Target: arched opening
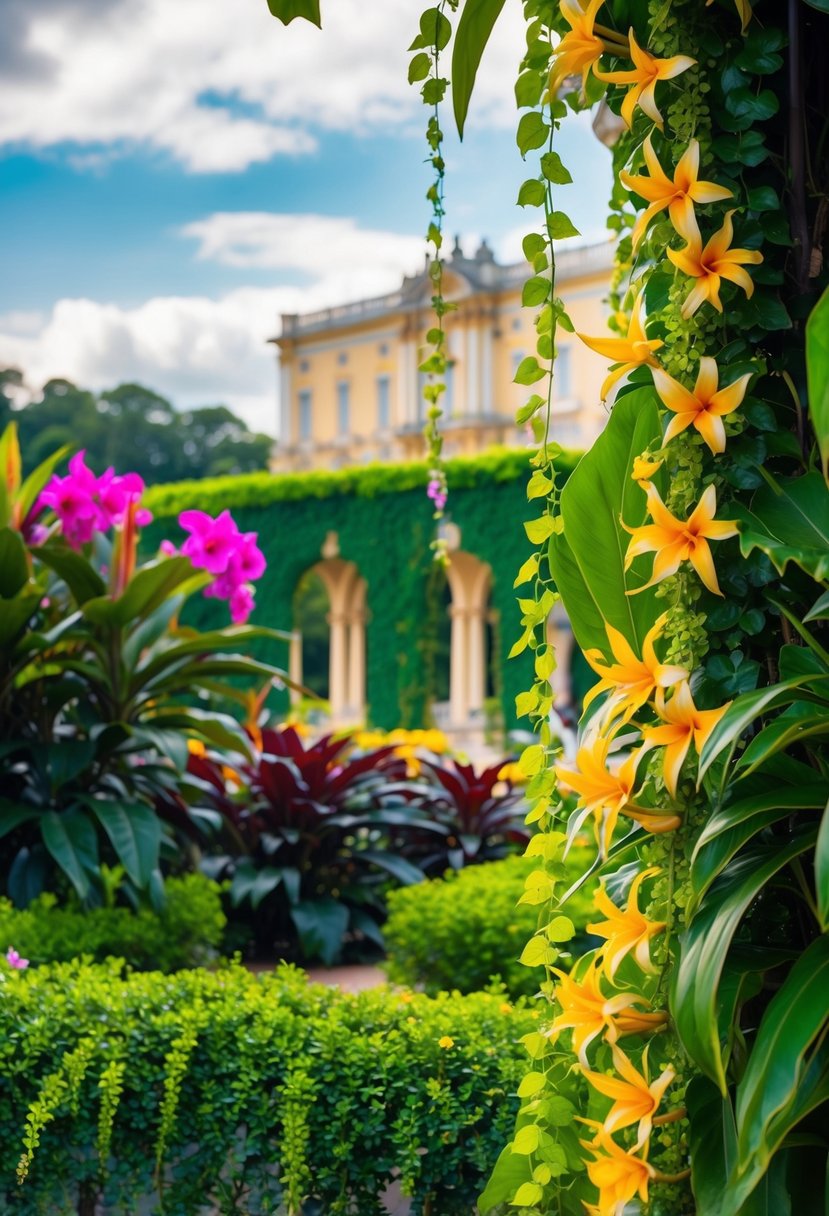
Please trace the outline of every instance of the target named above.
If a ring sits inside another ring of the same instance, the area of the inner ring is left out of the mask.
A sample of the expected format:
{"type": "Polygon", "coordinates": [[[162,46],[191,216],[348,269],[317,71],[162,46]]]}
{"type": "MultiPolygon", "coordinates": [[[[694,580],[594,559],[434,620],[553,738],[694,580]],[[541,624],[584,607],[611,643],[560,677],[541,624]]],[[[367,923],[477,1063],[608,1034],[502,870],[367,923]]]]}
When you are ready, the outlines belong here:
{"type": "Polygon", "coordinates": [[[365,717],[365,646],[366,584],[354,563],[336,557],[324,559],[306,571],[298,583],[294,601],[294,621],[295,633],[291,659],[291,673],[294,679],[316,692],[323,687],[330,706],[332,723],[337,726],[361,723],[365,717]]]}
{"type": "Polygon", "coordinates": [[[469,553],[455,550],[450,556],[444,595],[445,612],[441,614],[443,622],[437,648],[436,689],[439,700],[441,693],[448,698],[447,725],[451,728],[468,729],[470,725],[482,725],[485,699],[494,693],[494,616],[490,608],[491,566],[469,553]]]}

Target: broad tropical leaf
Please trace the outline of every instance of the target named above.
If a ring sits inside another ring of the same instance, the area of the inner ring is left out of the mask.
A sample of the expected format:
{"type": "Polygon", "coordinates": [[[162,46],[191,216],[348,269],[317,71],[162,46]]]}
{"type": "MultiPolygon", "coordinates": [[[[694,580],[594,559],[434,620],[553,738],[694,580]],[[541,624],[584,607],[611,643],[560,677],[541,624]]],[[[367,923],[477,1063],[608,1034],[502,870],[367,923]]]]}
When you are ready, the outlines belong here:
{"type": "Polygon", "coordinates": [[[49,810],[41,816],[40,823],[43,840],[50,854],[70,880],[81,900],[87,897],[90,887],[90,874],[96,871],[98,864],[98,853],[97,840],[94,828],[86,813],[78,808],[61,813],[49,810]]]}
{"type": "MultiPolygon", "coordinates": [[[[829,288],[823,294],[809,317],[806,328],[806,357],[809,403],[809,412],[815,432],[820,452],[824,476],[829,477],[829,288]]],[[[829,0],[822,0],[821,4],[808,0],[816,7],[825,7],[823,11],[829,11],[829,0]]]]}
{"type": "Polygon", "coordinates": [[[96,798],[87,800],[86,804],[102,825],[120,861],[128,875],[137,886],[142,888],[149,884],[152,872],[157,867],[161,836],[161,823],[153,808],[143,804],[128,804],[96,798]]]}
{"type": "Polygon", "coordinates": [[[829,578],[829,489],[820,473],[813,471],[799,477],[782,479],[759,489],[752,499],[750,508],[735,504],[732,514],[740,524],[740,548],[746,558],[756,548],[767,554],[779,573],[784,573],[789,562],[793,562],[815,579],[822,580],[829,578]]]}
{"type": "Polygon", "coordinates": [[[455,35],[453,50],[451,75],[454,112],[459,134],[462,137],[470,100],[482,55],[491,35],[495,24],[504,6],[505,0],[464,0],[455,35]]]}

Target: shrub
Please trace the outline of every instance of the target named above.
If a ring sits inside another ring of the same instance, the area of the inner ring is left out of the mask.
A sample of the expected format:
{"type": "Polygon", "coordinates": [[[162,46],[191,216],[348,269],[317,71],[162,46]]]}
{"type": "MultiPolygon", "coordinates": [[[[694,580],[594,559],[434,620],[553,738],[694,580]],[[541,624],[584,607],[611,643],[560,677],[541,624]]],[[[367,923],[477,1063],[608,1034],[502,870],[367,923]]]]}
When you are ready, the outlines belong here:
{"type": "Polygon", "coordinates": [[[170,878],[165,885],[165,901],[160,911],[148,908],[105,907],[83,910],[78,907],[59,907],[53,894],[42,894],[24,910],[15,909],[8,900],[0,899],[0,953],[12,946],[33,964],[68,961],[85,955],[98,962],[110,957],[121,959],[135,969],[168,971],[204,964],[216,956],[226,921],[223,911],[220,886],[199,874],[170,878]]]}
{"type": "MultiPolygon", "coordinates": [[[[534,994],[538,989],[538,972],[518,961],[525,942],[535,933],[538,919],[537,907],[518,903],[527,875],[538,865],[536,860],[515,856],[458,871],[448,871],[444,878],[388,893],[389,915],[384,932],[388,953],[387,971],[392,982],[423,986],[427,993],[455,989],[463,993],[483,989],[494,979],[502,981],[511,997],[534,994]]],[[[564,910],[583,939],[576,938],[570,948],[576,951],[585,944],[584,927],[594,916],[591,885],[585,884],[568,902],[564,910]]],[[[571,852],[569,864],[574,880],[584,867],[584,849],[571,852]]]]}
{"type": "Polygon", "coordinates": [[[514,1093],[521,1065],[517,1039],[536,1025],[531,1012],[489,995],[426,997],[382,989],[354,996],[308,984],[303,975],[286,966],[266,977],[255,977],[235,965],[217,973],[135,974],[123,980],[117,967],[64,964],[7,975],[0,1007],[0,1134],[6,1148],[0,1161],[0,1199],[22,1216],[43,1212],[56,1216],[105,1204],[105,1212],[137,1212],[160,1181],[165,1216],[187,1216],[215,1205],[222,1213],[272,1214],[280,1207],[331,1216],[379,1212],[381,1196],[399,1169],[402,1188],[413,1196],[413,1215],[467,1216],[515,1115],[514,1093]]]}

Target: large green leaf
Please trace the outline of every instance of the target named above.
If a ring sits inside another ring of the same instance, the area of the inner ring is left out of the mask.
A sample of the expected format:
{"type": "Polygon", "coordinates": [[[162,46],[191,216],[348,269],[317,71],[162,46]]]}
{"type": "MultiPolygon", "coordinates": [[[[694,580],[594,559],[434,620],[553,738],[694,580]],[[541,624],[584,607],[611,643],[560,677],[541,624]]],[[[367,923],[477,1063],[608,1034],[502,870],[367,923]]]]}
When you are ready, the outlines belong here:
{"type": "Polygon", "coordinates": [[[743,799],[715,811],[702,830],[692,855],[690,876],[694,899],[689,911],[694,911],[695,905],[740,849],[753,837],[772,824],[789,816],[796,810],[820,810],[826,802],[826,783],[784,787],[775,782],[767,792],[743,799]]]}
{"type": "Polygon", "coordinates": [[[820,472],[812,471],[802,476],[780,480],[759,489],[752,499],[750,508],[736,504],[731,512],[740,525],[740,548],[746,558],[756,548],[767,554],[780,573],[784,573],[788,562],[793,562],[815,579],[822,580],[829,578],[829,490],[820,472]]]}
{"type": "Polygon", "coordinates": [[[147,886],[153,871],[157,865],[161,838],[161,824],[154,810],[145,804],[132,804],[89,797],[85,802],[103,827],[122,865],[133,882],[140,888],[147,886]]]}
{"type": "Polygon", "coordinates": [[[84,617],[94,622],[123,627],[134,620],[151,614],[186,583],[193,582],[193,589],[206,585],[210,581],[209,576],[196,574],[188,557],[176,556],[150,562],[135,573],[123,595],[116,599],[109,596],[102,596],[87,600],[83,606],[84,617]]]}
{"type": "Polygon", "coordinates": [[[734,935],[747,909],[771,878],[798,856],[813,847],[817,829],[808,828],[796,830],[785,843],[777,842],[756,847],[743,853],[708,893],[701,908],[681,938],[680,957],[672,975],[671,1009],[679,1036],[694,1063],[719,1086],[722,1093],[726,1092],[723,1052],[720,1042],[717,1017],[719,984],[734,935]]]}
{"type": "Polygon", "coordinates": [[[462,137],[469,104],[481,58],[496,22],[504,6],[505,0],[464,0],[455,35],[452,59],[451,77],[454,112],[459,133],[462,137]]]}
{"type": "Polygon", "coordinates": [[[818,912],[821,926],[825,933],[829,928],[829,803],[827,803],[822,819],[816,846],[815,859],[815,880],[818,912]]]}
{"type": "Polygon", "coordinates": [[[648,556],[637,559],[626,576],[623,564],[630,537],[620,522],[639,527],[647,517],[646,495],[630,476],[634,459],[652,444],[661,445],[661,436],[656,394],[652,388],[641,388],[626,394],[613,408],[606,427],[589,452],[580,460],[561,494],[561,510],[569,553],[559,554],[559,538],[554,535],[550,541],[550,566],[557,585],[562,575],[560,590],[579,645],[598,645],[607,650],[607,637],[587,642],[580,620],[593,622],[597,613],[625,636],[640,651],[645,636],[659,614],[653,589],[630,596],[625,591],[645,585],[651,565],[648,556]],[[578,584],[568,563],[571,557],[579,576],[578,584]]]}
{"type": "Polygon", "coordinates": [[[320,0],[267,0],[268,7],[271,14],[286,25],[296,18],[302,18],[321,28],[320,0]]]}
{"type": "Polygon", "coordinates": [[[97,839],[93,825],[84,810],[75,809],[61,813],[47,811],[41,816],[40,823],[43,840],[50,854],[70,880],[81,899],[86,897],[90,890],[89,874],[97,869],[98,863],[97,839]]]}
{"type": "Polygon", "coordinates": [[[304,955],[308,958],[318,955],[326,965],[331,965],[339,956],[343,938],[348,928],[349,912],[345,905],[330,897],[322,897],[317,899],[301,901],[291,908],[290,914],[299,935],[304,955]]]}
{"type": "MultiPolygon", "coordinates": [[[[810,1048],[826,1030],[827,1010],[826,994],[829,989],[829,937],[823,936],[814,941],[794,966],[764,1014],[743,1076],[736,1092],[737,1158],[727,1189],[738,1204],[751,1193],[766,1172],[773,1153],[803,1115],[803,1103],[798,1101],[799,1091],[808,1068],[807,1056],[810,1048]]],[[[811,1087],[819,1100],[827,1063],[825,1057],[809,1079],[811,1087]]]]}
{"type": "Polygon", "coordinates": [[[19,595],[12,599],[0,601],[0,651],[12,646],[39,605],[41,598],[40,591],[29,594],[19,595]]]}
{"type": "Polygon", "coordinates": [[[20,533],[10,528],[1,528],[0,533],[0,598],[10,600],[18,594],[29,579],[29,569],[26,549],[20,533]]]}
{"type": "Polygon", "coordinates": [[[477,1210],[484,1216],[496,1208],[509,1203],[522,1184],[532,1179],[532,1163],[529,1155],[514,1153],[508,1144],[501,1152],[486,1187],[477,1202],[477,1210]]]}
{"type": "MultiPolygon", "coordinates": [[[[829,288],[827,288],[810,315],[806,327],[806,353],[809,411],[820,451],[824,475],[829,477],[829,288]]],[[[825,0],[826,7],[825,11],[829,11],[829,0],[825,0]]]]}
{"type": "Polygon", "coordinates": [[[100,576],[88,560],[82,554],[77,553],[65,546],[48,544],[37,548],[37,558],[55,572],[67,585],[77,604],[82,607],[89,599],[105,595],[106,587],[100,576]]]}

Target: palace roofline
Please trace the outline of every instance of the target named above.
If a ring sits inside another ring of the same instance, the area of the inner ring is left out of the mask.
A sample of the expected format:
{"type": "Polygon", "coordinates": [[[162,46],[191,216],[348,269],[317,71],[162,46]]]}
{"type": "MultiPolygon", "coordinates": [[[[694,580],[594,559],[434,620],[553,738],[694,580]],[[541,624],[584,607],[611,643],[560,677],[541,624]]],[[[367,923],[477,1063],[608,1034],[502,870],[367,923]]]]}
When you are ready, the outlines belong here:
{"type": "MultiPolygon", "coordinates": [[[[293,339],[321,332],[345,328],[361,322],[373,320],[394,312],[415,311],[424,307],[424,290],[431,296],[431,284],[425,269],[416,275],[405,277],[400,288],[390,293],[301,314],[281,314],[281,333],[268,341],[277,344],[284,338],[293,339]]],[[[457,241],[445,266],[468,284],[468,295],[499,293],[520,287],[527,275],[527,263],[523,261],[507,265],[498,265],[485,240],[472,258],[464,256],[457,241]]],[[[612,269],[615,250],[612,240],[596,244],[558,250],[556,256],[556,283],[612,269]]]]}

